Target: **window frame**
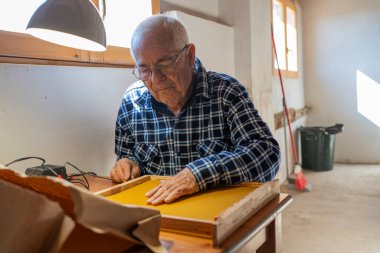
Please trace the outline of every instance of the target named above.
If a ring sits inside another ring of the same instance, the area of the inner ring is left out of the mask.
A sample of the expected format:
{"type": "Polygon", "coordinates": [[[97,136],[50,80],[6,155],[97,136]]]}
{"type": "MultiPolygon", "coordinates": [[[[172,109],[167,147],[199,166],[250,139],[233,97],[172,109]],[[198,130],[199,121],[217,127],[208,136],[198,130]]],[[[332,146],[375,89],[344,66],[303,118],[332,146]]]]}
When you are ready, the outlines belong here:
{"type": "MultiPolygon", "coordinates": [[[[275,1],[280,2],[282,6],[284,29],[284,31],[285,59],[286,69],[280,69],[281,73],[282,76],[292,78],[298,78],[299,72],[299,57],[298,36],[299,32],[298,31],[298,15],[296,3],[297,5],[299,1],[295,0],[294,2],[290,0],[272,0],[271,3],[271,22],[273,27],[273,2],[275,1]],[[295,19],[296,40],[297,70],[298,71],[293,71],[289,70],[288,65],[289,65],[288,54],[289,50],[287,46],[287,18],[286,9],[287,7],[293,10],[294,11],[295,19]]],[[[275,66],[276,61],[274,52],[273,51],[272,64],[273,75],[278,76],[278,70],[275,66]]],[[[278,49],[277,52],[278,54],[278,49]]]]}
{"type": "MultiPolygon", "coordinates": [[[[43,65],[79,66],[96,67],[114,67],[129,68],[134,66],[134,62],[131,55],[129,48],[113,46],[108,46],[106,52],[95,52],[83,50],[62,46],[38,39],[28,34],[0,30],[0,63],[30,64],[43,65]]],[[[160,12],[160,0],[151,0],[152,4],[152,15],[160,12]]],[[[91,0],[96,5],[99,9],[99,0],[91,0]]]]}

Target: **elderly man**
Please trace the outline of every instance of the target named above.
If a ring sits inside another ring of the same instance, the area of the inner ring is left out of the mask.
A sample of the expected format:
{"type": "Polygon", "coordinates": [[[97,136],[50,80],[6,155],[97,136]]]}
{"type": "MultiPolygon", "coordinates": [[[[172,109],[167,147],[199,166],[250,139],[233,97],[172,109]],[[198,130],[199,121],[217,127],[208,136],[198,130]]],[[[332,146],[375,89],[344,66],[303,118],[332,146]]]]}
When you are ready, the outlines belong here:
{"type": "Polygon", "coordinates": [[[117,160],[110,174],[114,182],[123,182],[145,174],[160,175],[169,175],[173,177],[146,193],[148,203],[154,205],[172,202],[182,196],[205,190],[220,185],[227,185],[250,181],[265,181],[272,180],[279,169],[280,153],[278,144],[256,110],[244,86],[230,76],[206,70],[197,58],[195,45],[189,42],[187,32],[179,20],[163,15],[154,15],[141,22],[132,36],[131,51],[136,64],[133,71],[134,75],[140,80],[129,87],[125,93],[117,117],[115,135],[115,149],[117,160]]]}

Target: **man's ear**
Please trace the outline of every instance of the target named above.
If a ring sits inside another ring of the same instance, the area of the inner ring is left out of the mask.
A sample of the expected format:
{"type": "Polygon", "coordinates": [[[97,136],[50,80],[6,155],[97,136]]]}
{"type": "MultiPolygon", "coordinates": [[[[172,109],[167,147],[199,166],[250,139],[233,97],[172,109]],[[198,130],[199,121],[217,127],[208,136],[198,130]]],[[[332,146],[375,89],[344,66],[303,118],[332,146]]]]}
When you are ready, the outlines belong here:
{"type": "Polygon", "coordinates": [[[194,44],[193,43],[189,43],[188,51],[189,59],[188,57],[189,61],[189,65],[191,66],[194,66],[196,54],[196,48],[194,44]]]}

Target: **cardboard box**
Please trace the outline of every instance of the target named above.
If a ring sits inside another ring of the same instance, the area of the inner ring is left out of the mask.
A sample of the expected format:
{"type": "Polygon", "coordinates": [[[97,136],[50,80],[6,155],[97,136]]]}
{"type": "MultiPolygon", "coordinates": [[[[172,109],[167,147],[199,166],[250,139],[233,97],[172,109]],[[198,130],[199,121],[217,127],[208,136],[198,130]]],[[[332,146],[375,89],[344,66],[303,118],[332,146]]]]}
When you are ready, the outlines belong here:
{"type": "Polygon", "coordinates": [[[0,252],[68,252],[72,253],[79,252],[121,252],[127,250],[131,251],[148,249],[154,252],[166,252],[159,240],[160,212],[151,208],[122,205],[95,195],[68,182],[61,179],[50,177],[29,177],[7,169],[0,169],[0,252]]]}

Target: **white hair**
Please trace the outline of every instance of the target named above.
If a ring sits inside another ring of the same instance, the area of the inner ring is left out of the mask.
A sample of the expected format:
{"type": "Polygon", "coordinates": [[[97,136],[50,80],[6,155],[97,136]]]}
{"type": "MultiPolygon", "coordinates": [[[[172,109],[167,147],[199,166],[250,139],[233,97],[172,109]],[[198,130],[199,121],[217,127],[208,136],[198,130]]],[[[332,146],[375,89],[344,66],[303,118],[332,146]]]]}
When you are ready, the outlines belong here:
{"type": "Polygon", "coordinates": [[[149,40],[149,43],[153,43],[158,44],[171,46],[178,50],[185,46],[185,45],[189,43],[189,40],[187,32],[182,22],[175,18],[162,14],[158,14],[149,17],[142,21],[137,27],[134,32],[132,36],[131,43],[131,52],[132,56],[136,61],[135,54],[136,50],[145,40],[149,40]]]}

